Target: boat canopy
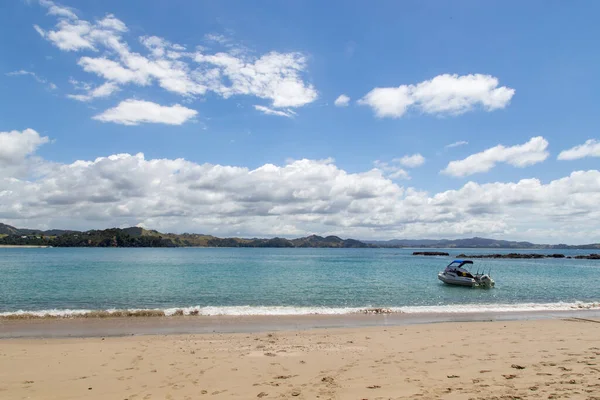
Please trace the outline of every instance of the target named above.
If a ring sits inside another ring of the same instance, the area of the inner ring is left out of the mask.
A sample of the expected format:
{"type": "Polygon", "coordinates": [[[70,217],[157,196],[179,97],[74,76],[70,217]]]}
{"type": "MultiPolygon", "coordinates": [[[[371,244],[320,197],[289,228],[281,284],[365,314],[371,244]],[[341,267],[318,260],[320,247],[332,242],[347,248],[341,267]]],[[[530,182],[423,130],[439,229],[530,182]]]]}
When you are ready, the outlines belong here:
{"type": "Polygon", "coordinates": [[[469,260],[465,260],[457,259],[453,261],[445,268],[460,268],[467,264],[473,264],[473,261],[469,260]]]}

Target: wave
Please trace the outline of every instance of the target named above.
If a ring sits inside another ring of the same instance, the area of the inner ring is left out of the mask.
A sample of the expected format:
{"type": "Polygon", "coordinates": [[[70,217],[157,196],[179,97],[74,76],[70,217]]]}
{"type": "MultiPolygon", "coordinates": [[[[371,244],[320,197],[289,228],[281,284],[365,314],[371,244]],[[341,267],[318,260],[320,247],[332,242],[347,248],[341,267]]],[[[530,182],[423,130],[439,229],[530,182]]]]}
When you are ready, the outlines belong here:
{"type": "Polygon", "coordinates": [[[105,318],[128,317],[164,317],[187,316],[286,316],[319,315],[379,314],[444,314],[526,312],[555,311],[590,310],[600,310],[600,302],[561,302],[557,303],[486,304],[421,306],[387,307],[314,307],[274,306],[216,306],[202,307],[198,306],[160,309],[109,309],[105,310],[65,309],[55,309],[31,311],[23,310],[4,312],[0,313],[0,319],[29,319],[52,318],[105,318]]]}

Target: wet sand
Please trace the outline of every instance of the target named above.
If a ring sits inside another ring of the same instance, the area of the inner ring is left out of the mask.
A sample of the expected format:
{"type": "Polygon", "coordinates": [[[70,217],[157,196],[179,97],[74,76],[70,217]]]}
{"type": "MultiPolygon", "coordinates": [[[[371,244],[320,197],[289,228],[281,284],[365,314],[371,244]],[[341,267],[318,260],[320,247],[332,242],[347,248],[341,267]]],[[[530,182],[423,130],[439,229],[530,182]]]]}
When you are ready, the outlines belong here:
{"type": "Polygon", "coordinates": [[[224,398],[373,399],[443,399],[557,398],[600,399],[600,320],[585,318],[557,318],[548,320],[431,323],[400,326],[363,327],[250,333],[216,333],[185,335],[160,335],[78,338],[28,339],[0,339],[0,399],[171,399],[224,398]]]}
{"type": "Polygon", "coordinates": [[[44,338],[148,335],[226,333],[251,333],[281,331],[300,331],[313,329],[336,328],[387,327],[430,323],[529,320],[567,318],[600,318],[600,310],[596,309],[590,310],[583,309],[563,311],[538,311],[447,313],[411,313],[367,314],[315,315],[254,316],[188,316],[118,317],[100,318],[96,317],[54,318],[15,319],[0,318],[0,339],[13,338],[44,338]]]}

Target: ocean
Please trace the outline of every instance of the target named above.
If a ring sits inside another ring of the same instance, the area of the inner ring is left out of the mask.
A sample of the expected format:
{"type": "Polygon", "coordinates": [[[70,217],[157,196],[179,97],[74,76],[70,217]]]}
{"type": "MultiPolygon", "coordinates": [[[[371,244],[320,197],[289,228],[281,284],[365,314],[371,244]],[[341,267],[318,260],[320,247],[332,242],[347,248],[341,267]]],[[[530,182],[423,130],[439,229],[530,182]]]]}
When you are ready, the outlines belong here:
{"type": "MultiPolygon", "coordinates": [[[[425,249],[429,251],[448,251],[451,257],[424,257],[411,255],[416,249],[317,249],[231,248],[47,248],[34,249],[3,248],[0,252],[0,316],[23,314],[66,316],[86,313],[97,310],[163,310],[168,316],[181,309],[184,314],[215,315],[287,315],[360,313],[372,308],[387,308],[394,312],[413,313],[467,313],[472,312],[600,309],[600,261],[571,259],[475,259],[473,269],[490,270],[497,287],[488,290],[448,286],[437,280],[437,274],[458,254],[508,253],[516,250],[448,249],[425,249]]],[[[522,250],[527,253],[561,253],[566,255],[589,254],[591,250],[522,250]]]]}

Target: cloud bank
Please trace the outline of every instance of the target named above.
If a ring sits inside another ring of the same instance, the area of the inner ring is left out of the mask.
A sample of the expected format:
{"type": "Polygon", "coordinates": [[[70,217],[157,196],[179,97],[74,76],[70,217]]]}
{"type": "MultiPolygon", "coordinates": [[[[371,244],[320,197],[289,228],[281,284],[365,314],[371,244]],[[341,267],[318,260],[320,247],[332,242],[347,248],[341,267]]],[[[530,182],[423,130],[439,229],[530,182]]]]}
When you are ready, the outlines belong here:
{"type": "Polygon", "coordinates": [[[0,162],[13,168],[0,168],[0,219],[18,226],[77,228],[83,229],[142,224],[159,230],[202,232],[223,235],[268,236],[274,235],[335,234],[360,238],[487,236],[564,241],[565,236],[576,242],[600,241],[600,228],[588,222],[600,218],[600,170],[576,171],[568,176],[545,183],[537,179],[481,184],[469,182],[459,189],[433,193],[399,185],[378,168],[361,172],[349,172],[337,166],[333,160],[292,160],[282,165],[266,164],[257,168],[199,163],[182,159],[148,159],[142,154],[118,154],[65,164],[42,160],[35,156],[36,150],[50,140],[31,129],[0,133],[0,162]],[[17,170],[28,171],[27,175],[16,175],[17,170]]]}

